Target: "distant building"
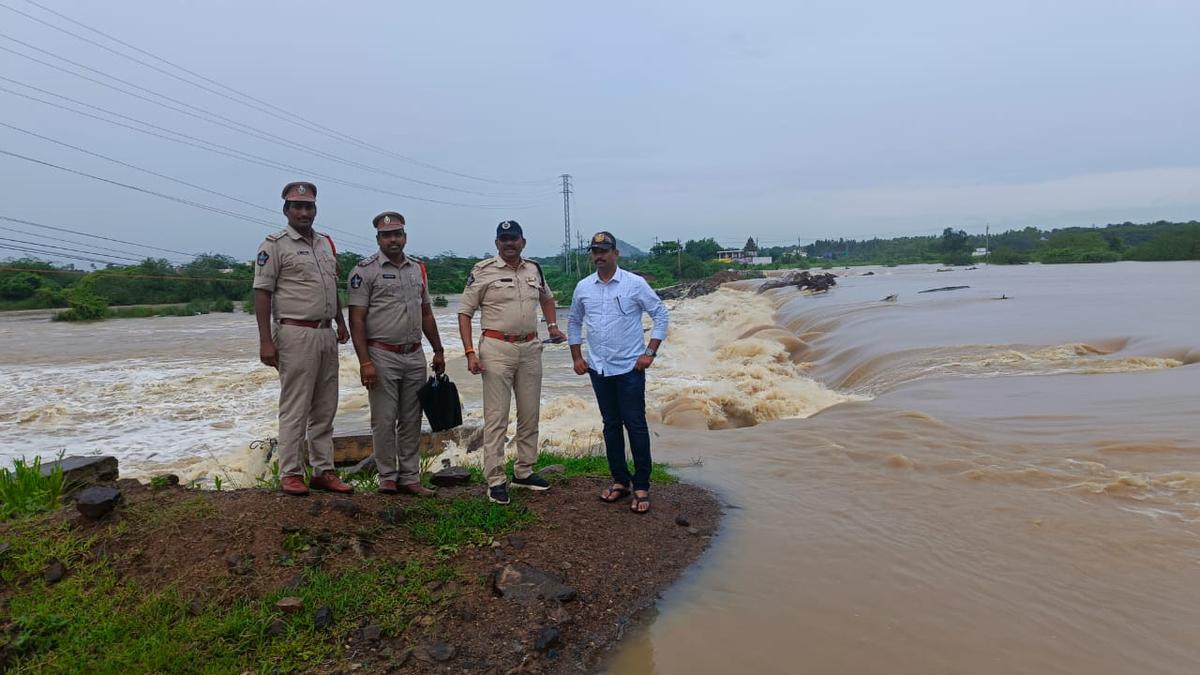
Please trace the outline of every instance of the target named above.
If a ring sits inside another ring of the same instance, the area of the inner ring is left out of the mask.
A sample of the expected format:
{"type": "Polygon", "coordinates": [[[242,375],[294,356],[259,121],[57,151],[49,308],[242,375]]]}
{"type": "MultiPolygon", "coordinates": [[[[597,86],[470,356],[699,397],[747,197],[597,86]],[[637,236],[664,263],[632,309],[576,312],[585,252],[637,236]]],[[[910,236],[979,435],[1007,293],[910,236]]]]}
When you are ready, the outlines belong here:
{"type": "Polygon", "coordinates": [[[769,264],[773,261],[771,256],[758,256],[756,251],[734,250],[723,250],[718,253],[717,259],[719,262],[736,263],[759,265],[769,264]]]}
{"type": "Polygon", "coordinates": [[[983,247],[973,249],[972,256],[977,258],[982,257],[988,255],[988,250],[983,247]]]}

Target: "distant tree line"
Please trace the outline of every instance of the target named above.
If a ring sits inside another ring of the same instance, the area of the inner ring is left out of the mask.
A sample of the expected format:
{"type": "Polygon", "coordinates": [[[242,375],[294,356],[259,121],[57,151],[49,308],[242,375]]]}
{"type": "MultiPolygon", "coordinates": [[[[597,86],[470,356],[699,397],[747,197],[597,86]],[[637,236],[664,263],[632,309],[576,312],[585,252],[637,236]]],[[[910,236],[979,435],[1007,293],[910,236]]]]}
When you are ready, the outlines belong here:
{"type": "MultiPolygon", "coordinates": [[[[1111,262],[1121,260],[1159,261],[1200,259],[1200,221],[1176,222],[1159,221],[1145,224],[1123,223],[1097,227],[1075,227],[1044,230],[1032,227],[992,234],[987,262],[994,264],[1111,262]]],[[[833,261],[843,264],[883,264],[940,263],[950,265],[969,264],[985,260],[973,255],[974,250],[988,247],[988,237],[947,227],[940,236],[905,237],[890,239],[855,240],[851,239],[819,240],[804,248],[811,259],[833,261]]],[[[760,254],[770,255],[770,248],[760,254]]]]}

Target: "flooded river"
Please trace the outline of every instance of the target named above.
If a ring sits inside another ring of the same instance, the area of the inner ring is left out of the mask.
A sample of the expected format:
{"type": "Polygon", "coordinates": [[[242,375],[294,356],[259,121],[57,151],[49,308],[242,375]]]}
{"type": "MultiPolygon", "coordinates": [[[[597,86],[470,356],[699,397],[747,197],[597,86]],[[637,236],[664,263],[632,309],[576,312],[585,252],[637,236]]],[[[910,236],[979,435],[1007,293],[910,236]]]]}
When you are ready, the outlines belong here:
{"type": "MultiPolygon", "coordinates": [[[[714,550],[664,599],[659,616],[619,652],[608,667],[616,673],[1200,673],[1200,298],[1200,263],[1122,263],[1110,265],[994,267],[940,273],[931,267],[847,269],[832,292],[815,296],[782,289],[758,294],[749,280],[673,307],[671,334],[647,383],[656,458],[678,464],[684,478],[713,487],[730,506],[714,550]],[[918,291],[947,286],[970,288],[928,293],[918,291]]],[[[112,321],[90,326],[51,323],[35,315],[0,317],[0,451],[5,457],[96,452],[117,454],[128,476],[170,469],[190,478],[223,474],[247,485],[262,468],[262,457],[246,447],[251,439],[274,435],[275,372],[258,365],[253,318],[241,314],[112,321]]],[[[547,346],[542,438],[547,446],[583,448],[599,442],[597,414],[586,379],[572,374],[565,346],[547,346]]],[[[350,347],[343,347],[339,429],[366,427],[366,402],[350,347]]],[[[453,304],[438,317],[469,415],[478,416],[479,384],[464,368],[453,322],[453,304]]]]}

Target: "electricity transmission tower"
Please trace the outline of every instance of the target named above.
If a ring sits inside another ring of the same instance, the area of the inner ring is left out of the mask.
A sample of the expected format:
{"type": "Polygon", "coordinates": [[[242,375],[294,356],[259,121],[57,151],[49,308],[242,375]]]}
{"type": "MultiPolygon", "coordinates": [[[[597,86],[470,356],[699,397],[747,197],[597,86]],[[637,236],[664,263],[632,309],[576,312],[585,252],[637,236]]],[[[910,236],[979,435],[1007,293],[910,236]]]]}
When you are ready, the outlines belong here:
{"type": "Polygon", "coordinates": [[[572,193],[571,182],[571,176],[563,173],[560,177],[562,181],[564,228],[563,261],[564,265],[564,272],[570,274],[570,258],[571,250],[570,239],[571,235],[570,216],[570,197],[572,193]]]}

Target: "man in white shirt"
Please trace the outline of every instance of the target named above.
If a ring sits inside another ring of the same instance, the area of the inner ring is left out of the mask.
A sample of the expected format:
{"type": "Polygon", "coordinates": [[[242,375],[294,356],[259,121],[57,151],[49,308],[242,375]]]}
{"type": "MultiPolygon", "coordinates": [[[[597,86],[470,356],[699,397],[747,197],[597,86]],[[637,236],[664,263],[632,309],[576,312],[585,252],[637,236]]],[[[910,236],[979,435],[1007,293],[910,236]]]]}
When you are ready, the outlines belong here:
{"type": "Polygon", "coordinates": [[[568,321],[568,341],[577,375],[589,374],[601,413],[607,458],[614,483],[599,495],[604,502],[616,502],[633,492],[631,511],[643,515],[650,510],[649,479],[651,468],[650,439],[645,414],[645,370],[651,366],[668,328],[668,312],[658,296],[640,276],[621,270],[617,264],[619,253],[615,238],[610,232],[599,232],[590,239],[590,253],[596,272],[581,280],[575,288],[568,321]],[[642,312],[648,313],[653,321],[649,344],[643,341],[642,312]],[[625,457],[625,430],[629,437],[635,470],[631,476],[625,457]],[[586,324],[588,336],[588,356],[586,361],[582,353],[582,328],[586,324]]]}

